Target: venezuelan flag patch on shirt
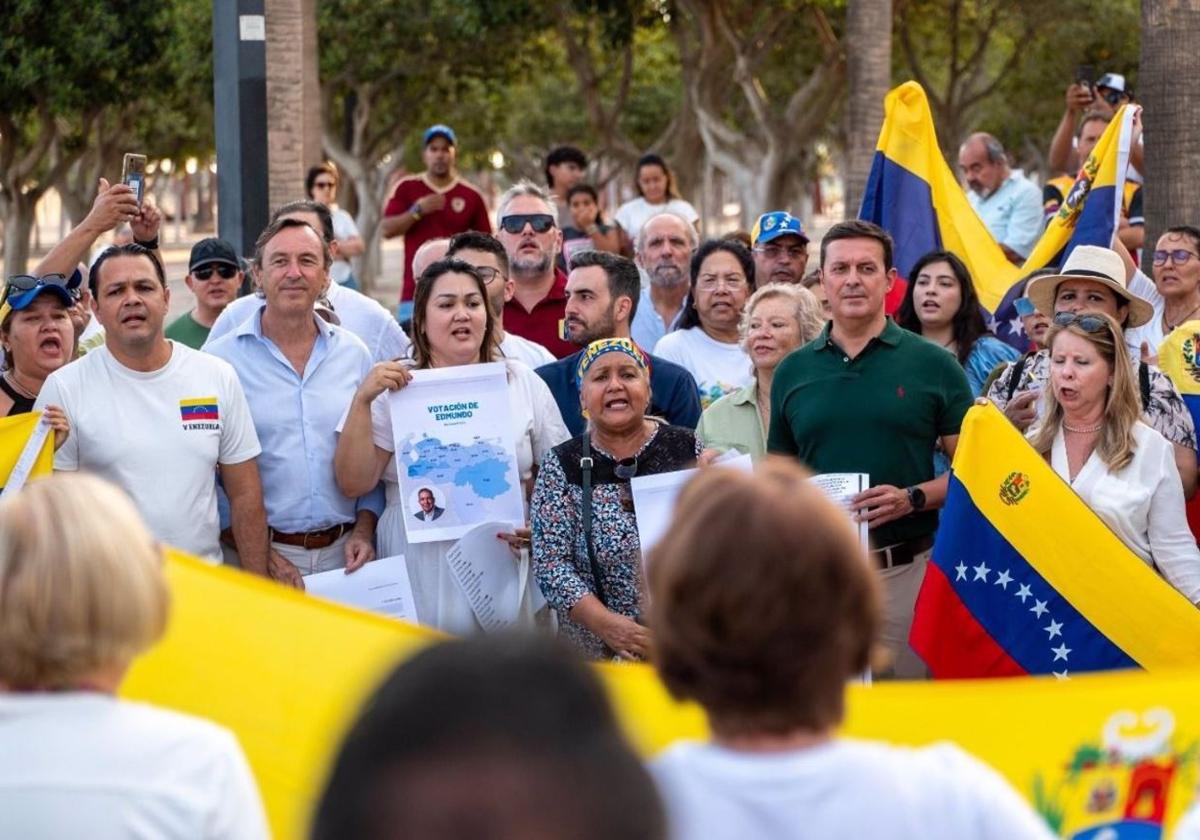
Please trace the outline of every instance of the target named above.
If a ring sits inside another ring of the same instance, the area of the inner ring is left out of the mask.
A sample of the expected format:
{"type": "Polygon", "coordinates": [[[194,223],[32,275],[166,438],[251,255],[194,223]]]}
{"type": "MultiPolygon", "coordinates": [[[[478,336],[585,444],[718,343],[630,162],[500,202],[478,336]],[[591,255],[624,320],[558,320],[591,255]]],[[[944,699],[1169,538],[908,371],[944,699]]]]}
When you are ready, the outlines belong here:
{"type": "Polygon", "coordinates": [[[179,406],[182,421],[185,428],[214,428],[210,425],[219,422],[219,412],[218,401],[215,396],[180,400],[179,406]],[[201,426],[195,424],[207,424],[201,426]]]}

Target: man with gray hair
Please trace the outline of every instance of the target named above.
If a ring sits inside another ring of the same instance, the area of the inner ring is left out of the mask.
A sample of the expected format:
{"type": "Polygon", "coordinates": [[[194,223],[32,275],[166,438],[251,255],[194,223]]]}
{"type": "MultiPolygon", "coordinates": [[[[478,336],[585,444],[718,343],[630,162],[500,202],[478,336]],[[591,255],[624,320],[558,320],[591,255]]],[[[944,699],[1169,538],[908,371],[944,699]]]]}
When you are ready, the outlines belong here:
{"type": "Polygon", "coordinates": [[[976,133],[969,136],[960,149],[959,165],[968,186],[967,198],[1010,261],[1020,265],[1034,247],[1042,231],[1042,208],[1039,188],[1021,174],[1011,169],[1003,145],[994,137],[985,133],[976,133]]]}
{"type": "Polygon", "coordinates": [[[562,234],[557,224],[556,209],[546,192],[528,180],[522,180],[503,194],[498,207],[499,239],[507,252],[514,294],[504,305],[504,330],[543,346],[558,359],[574,353],[577,348],[564,338],[567,276],[554,265],[562,244],[562,234]]]}
{"type": "Polygon", "coordinates": [[[648,353],[663,336],[674,328],[682,314],[690,282],[689,267],[691,258],[698,244],[696,230],[689,222],[672,213],[662,213],[651,218],[640,229],[636,243],[635,260],[649,284],[644,283],[631,327],[632,339],[648,353]]]}

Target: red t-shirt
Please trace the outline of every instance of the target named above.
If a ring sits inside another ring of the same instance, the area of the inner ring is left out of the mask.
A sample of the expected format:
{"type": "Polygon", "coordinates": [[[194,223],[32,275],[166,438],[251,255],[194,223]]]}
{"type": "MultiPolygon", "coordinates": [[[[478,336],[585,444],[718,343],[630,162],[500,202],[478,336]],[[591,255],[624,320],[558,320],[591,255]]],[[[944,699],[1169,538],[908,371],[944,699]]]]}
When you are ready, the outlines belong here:
{"type": "MultiPolygon", "coordinates": [[[[430,213],[414,223],[404,234],[404,274],[401,301],[412,301],[415,285],[412,269],[412,258],[421,245],[427,241],[471,230],[492,234],[491,221],[482,195],[476,188],[460,179],[456,179],[449,188],[440,190],[446,197],[446,204],[442,209],[430,213]]],[[[429,184],[423,174],[404,178],[399,182],[385,209],[385,217],[403,215],[418,199],[440,191],[429,184]]]]}
{"type": "Polygon", "coordinates": [[[536,304],[532,311],[528,311],[514,298],[504,304],[504,330],[542,345],[557,358],[563,358],[578,351],[580,347],[562,338],[565,313],[567,275],[556,267],[554,283],[545,297],[536,304]]]}

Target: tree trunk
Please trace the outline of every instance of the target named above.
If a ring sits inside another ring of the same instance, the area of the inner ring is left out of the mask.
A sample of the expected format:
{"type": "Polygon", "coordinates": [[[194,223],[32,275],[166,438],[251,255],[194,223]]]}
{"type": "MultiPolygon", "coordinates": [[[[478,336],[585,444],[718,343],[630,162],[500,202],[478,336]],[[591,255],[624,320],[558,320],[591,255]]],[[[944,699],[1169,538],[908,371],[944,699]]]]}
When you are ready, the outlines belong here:
{"type": "Polygon", "coordinates": [[[25,195],[14,195],[0,202],[4,226],[4,250],[3,277],[26,273],[28,266],[31,232],[35,217],[35,206],[25,195]]]}
{"type": "Polygon", "coordinates": [[[883,101],[891,83],[892,0],[848,0],[845,42],[852,46],[847,55],[848,97],[846,116],[847,140],[845,159],[845,215],[856,218],[873,159],[877,140],[884,114],[883,101]]]}
{"type": "Polygon", "coordinates": [[[1195,81],[1200,70],[1200,55],[1195,48],[1200,39],[1200,3],[1195,0],[1143,0],[1139,83],[1140,97],[1145,107],[1145,208],[1146,246],[1143,251],[1144,267],[1148,273],[1153,244],[1164,229],[1172,224],[1193,223],[1200,215],[1200,192],[1196,188],[1196,174],[1200,169],[1200,90],[1195,81]]]}

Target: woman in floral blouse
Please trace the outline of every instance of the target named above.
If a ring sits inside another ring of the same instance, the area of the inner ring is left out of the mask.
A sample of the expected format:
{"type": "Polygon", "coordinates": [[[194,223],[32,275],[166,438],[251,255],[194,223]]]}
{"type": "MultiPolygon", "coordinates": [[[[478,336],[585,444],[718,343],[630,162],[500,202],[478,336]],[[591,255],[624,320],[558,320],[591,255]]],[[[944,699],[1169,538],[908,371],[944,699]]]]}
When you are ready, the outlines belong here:
{"type": "Polygon", "coordinates": [[[642,352],[629,339],[604,339],[591,343],[581,358],[577,374],[584,413],[589,419],[589,431],[550,450],[538,474],[532,502],[533,568],[543,593],[558,615],[562,635],[585,654],[594,658],[617,656],[636,659],[649,655],[649,631],[640,623],[643,593],[641,553],[629,482],[633,476],[670,472],[694,466],[701,449],[693,430],[667,425],[644,416],[650,400],[648,363],[642,352]],[[590,487],[590,511],[585,510],[584,485],[590,487]]]}

